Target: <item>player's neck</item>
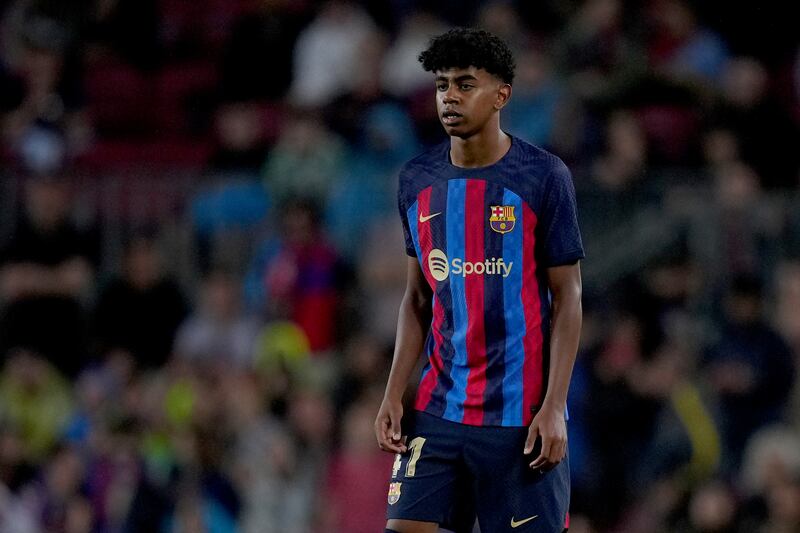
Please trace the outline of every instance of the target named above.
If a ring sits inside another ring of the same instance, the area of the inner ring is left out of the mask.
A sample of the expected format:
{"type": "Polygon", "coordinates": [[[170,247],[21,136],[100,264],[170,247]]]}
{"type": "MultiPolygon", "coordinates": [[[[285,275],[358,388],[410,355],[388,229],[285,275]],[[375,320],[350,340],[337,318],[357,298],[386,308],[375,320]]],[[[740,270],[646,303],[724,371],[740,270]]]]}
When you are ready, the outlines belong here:
{"type": "Polygon", "coordinates": [[[511,137],[502,131],[499,126],[495,128],[488,128],[467,138],[463,138],[451,136],[450,158],[453,165],[464,168],[475,168],[488,166],[497,162],[507,153],[511,146],[511,137]]]}

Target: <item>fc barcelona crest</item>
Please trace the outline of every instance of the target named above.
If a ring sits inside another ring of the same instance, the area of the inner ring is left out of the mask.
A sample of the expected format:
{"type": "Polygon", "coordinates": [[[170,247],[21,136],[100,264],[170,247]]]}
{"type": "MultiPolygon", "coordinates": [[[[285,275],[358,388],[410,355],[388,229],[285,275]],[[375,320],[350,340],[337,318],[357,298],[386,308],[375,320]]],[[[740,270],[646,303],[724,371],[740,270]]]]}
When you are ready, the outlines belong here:
{"type": "Polygon", "coordinates": [[[398,502],[401,495],[401,490],[402,482],[392,482],[389,487],[388,496],[388,502],[391,506],[398,502]]]}
{"type": "Polygon", "coordinates": [[[490,211],[490,216],[489,220],[491,229],[496,232],[503,234],[510,232],[514,229],[516,220],[514,213],[515,206],[491,206],[490,211]]]}

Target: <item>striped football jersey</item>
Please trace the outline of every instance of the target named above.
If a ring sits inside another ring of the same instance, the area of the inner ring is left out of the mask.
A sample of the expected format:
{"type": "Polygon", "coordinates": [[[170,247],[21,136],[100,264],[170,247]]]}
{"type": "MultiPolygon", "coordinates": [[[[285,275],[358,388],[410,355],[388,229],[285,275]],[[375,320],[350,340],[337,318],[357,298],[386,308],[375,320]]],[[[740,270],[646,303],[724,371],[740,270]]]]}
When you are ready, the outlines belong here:
{"type": "Polygon", "coordinates": [[[521,426],[529,424],[546,391],[549,349],[551,307],[546,268],[574,263],[585,256],[577,221],[574,188],[569,170],[558,157],[514,137],[510,150],[499,162],[483,168],[461,168],[450,164],[448,140],[408,162],[401,171],[398,198],[408,254],[417,258],[433,294],[432,324],[424,347],[428,359],[418,389],[414,408],[451,421],[477,426],[521,426]]]}

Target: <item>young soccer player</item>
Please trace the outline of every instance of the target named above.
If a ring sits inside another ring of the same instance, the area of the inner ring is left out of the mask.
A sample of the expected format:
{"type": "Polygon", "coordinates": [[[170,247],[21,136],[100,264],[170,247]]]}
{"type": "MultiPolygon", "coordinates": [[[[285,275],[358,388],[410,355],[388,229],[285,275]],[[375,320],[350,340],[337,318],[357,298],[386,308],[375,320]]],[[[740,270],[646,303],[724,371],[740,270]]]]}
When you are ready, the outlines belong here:
{"type": "Polygon", "coordinates": [[[570,172],[558,157],[501,131],[498,115],[511,96],[515,65],[510,50],[500,39],[482,30],[456,29],[434,38],[419,58],[425,69],[434,73],[439,118],[450,139],[405,164],[400,176],[399,204],[409,258],[407,289],[400,308],[396,348],[385,395],[374,426],[380,448],[397,454],[389,487],[387,533],[433,533],[442,525],[470,530],[476,515],[483,532],[560,532],[568,526],[569,476],[567,457],[566,398],[578,344],[582,317],[579,260],[584,257],[570,172]],[[403,417],[402,396],[421,352],[428,357],[418,388],[413,412],[403,417]]]}

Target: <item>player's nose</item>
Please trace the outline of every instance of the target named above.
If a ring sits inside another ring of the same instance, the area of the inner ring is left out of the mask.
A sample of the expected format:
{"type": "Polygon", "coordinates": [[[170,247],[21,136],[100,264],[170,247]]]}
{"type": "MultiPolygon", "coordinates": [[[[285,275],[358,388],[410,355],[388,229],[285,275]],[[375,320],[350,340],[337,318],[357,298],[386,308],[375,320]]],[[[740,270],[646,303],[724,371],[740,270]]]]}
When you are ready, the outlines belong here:
{"type": "Polygon", "coordinates": [[[450,87],[443,94],[442,99],[443,103],[447,104],[458,103],[457,93],[454,88],[450,87]]]}

